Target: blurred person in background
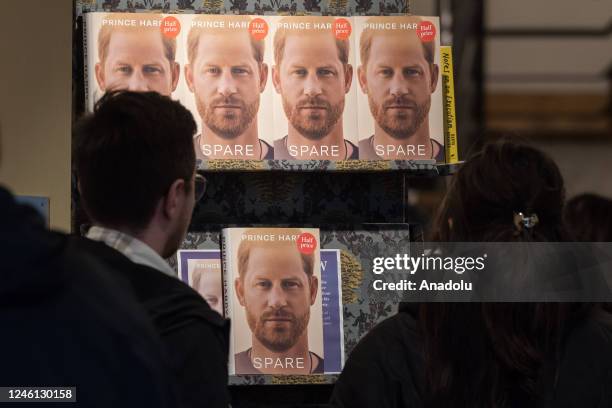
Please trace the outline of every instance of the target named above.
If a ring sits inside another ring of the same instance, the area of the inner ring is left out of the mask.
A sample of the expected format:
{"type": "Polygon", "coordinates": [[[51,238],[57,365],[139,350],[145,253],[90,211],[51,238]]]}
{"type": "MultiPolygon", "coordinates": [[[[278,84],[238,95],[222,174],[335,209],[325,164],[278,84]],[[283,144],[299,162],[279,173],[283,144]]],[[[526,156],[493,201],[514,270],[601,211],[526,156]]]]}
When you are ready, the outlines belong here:
{"type": "MultiPolygon", "coordinates": [[[[564,217],[571,238],[580,242],[612,242],[612,200],[606,198],[595,194],[581,194],[568,201],[565,208],[564,217]]],[[[612,313],[612,303],[607,303],[603,306],[612,313]]],[[[612,287],[612,281],[608,281],[608,286],[612,287]]]]}
{"type": "Polygon", "coordinates": [[[568,201],[565,210],[565,220],[571,237],[577,241],[590,242],[612,242],[612,200],[606,198],[595,194],[581,194],[568,201]]]}

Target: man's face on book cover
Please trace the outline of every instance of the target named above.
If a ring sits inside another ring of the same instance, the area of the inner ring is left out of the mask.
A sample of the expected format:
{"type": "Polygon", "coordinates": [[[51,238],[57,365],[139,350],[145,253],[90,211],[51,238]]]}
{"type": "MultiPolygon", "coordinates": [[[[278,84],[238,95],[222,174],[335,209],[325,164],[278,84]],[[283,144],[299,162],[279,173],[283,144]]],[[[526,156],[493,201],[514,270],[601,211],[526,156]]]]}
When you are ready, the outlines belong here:
{"type": "Polygon", "coordinates": [[[369,57],[366,65],[362,65],[359,70],[359,79],[363,92],[367,94],[371,113],[379,126],[394,139],[405,139],[410,137],[424,125],[428,123],[427,119],[429,114],[431,102],[431,95],[436,89],[438,73],[438,67],[430,64],[426,59],[423,47],[417,36],[404,33],[393,33],[388,35],[381,33],[373,36],[369,53],[369,57]]]}
{"type": "Polygon", "coordinates": [[[193,62],[186,67],[186,78],[190,89],[195,95],[197,108],[204,124],[217,135],[225,139],[233,139],[241,135],[248,127],[256,117],[259,107],[261,93],[265,88],[267,77],[267,66],[258,62],[255,58],[248,31],[238,31],[240,32],[216,34],[210,33],[202,33],[199,39],[196,56],[193,62]]]}
{"type": "Polygon", "coordinates": [[[305,273],[301,257],[297,249],[293,247],[281,246],[283,247],[253,247],[250,252],[245,276],[238,279],[236,283],[237,294],[241,305],[245,307],[248,324],[254,336],[268,349],[275,352],[282,352],[288,350],[295,345],[302,336],[307,336],[307,328],[310,316],[310,306],[315,302],[318,284],[317,277],[309,276],[305,273]]]}
{"type": "Polygon", "coordinates": [[[221,315],[223,315],[222,281],[220,266],[217,260],[203,260],[197,263],[192,273],[192,278],[193,288],[206,300],[210,307],[221,315]]]}
{"type": "Polygon", "coordinates": [[[290,124],[303,136],[311,140],[320,140],[329,134],[338,121],[342,119],[345,103],[345,95],[349,91],[352,78],[350,66],[346,66],[340,61],[336,41],[332,35],[311,35],[291,34],[286,36],[283,54],[279,66],[275,67],[273,78],[276,90],[282,97],[283,108],[290,124]]]}
{"type": "Polygon", "coordinates": [[[105,59],[96,65],[96,76],[100,89],[106,92],[111,90],[152,91],[168,96],[176,89],[180,70],[177,63],[168,59],[166,55],[160,31],[149,29],[133,29],[129,30],[116,30],[111,33],[105,59]]]}

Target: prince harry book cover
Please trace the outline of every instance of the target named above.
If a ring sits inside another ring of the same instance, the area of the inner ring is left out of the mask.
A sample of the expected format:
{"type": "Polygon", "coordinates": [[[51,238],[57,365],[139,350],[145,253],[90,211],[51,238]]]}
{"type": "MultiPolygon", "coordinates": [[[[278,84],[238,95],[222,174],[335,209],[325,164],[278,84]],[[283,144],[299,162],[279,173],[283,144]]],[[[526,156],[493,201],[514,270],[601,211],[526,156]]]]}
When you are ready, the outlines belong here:
{"type": "Polygon", "coordinates": [[[440,52],[439,17],[404,16],[364,17],[354,17],[357,66],[356,70],[359,90],[357,101],[358,108],[359,154],[360,160],[434,160],[445,163],[445,150],[440,52]]]}
{"type": "Polygon", "coordinates": [[[224,283],[226,291],[226,315],[232,319],[229,375],[276,374],[297,375],[320,374],[325,373],[325,356],[323,320],[321,266],[319,230],[310,228],[227,228],[222,231],[222,248],[224,283]]]}

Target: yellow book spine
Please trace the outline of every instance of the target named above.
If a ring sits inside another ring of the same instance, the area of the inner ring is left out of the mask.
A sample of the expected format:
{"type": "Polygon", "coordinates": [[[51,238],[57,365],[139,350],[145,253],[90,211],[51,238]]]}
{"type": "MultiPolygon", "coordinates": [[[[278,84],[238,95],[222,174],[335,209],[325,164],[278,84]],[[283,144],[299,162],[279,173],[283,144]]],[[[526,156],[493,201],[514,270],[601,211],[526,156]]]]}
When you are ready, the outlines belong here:
{"type": "Polygon", "coordinates": [[[441,46],[441,65],[443,88],[444,112],[444,129],[445,143],[446,163],[450,164],[459,162],[456,120],[455,101],[454,84],[453,67],[452,48],[449,46],[441,46]]]}

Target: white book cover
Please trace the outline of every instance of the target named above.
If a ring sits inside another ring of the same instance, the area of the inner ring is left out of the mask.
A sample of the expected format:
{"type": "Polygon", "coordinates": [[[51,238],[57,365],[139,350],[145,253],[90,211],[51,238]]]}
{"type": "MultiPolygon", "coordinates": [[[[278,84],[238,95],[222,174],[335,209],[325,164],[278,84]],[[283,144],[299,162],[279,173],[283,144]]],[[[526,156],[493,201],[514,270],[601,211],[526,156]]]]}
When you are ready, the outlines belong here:
{"type": "Polygon", "coordinates": [[[427,160],[434,159],[444,163],[444,129],[441,73],[440,66],[440,29],[438,17],[403,16],[355,16],[356,79],[359,90],[357,100],[360,160],[427,160]]]}
{"type": "Polygon", "coordinates": [[[325,357],[322,296],[322,284],[318,229],[300,228],[229,228],[222,231],[223,255],[223,267],[225,280],[227,305],[226,315],[232,319],[230,347],[230,375],[263,374],[281,374],[294,375],[323,374],[325,357]]]}

